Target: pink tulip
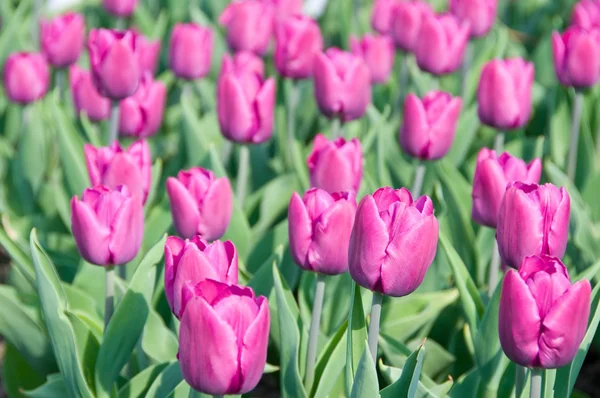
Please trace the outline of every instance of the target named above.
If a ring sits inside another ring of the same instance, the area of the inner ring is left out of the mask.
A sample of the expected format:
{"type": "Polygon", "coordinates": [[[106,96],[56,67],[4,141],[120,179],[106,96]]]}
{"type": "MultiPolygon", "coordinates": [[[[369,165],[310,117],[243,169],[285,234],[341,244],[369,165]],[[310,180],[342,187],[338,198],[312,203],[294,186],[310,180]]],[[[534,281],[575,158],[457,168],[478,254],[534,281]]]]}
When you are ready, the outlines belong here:
{"type": "Polygon", "coordinates": [[[110,114],[110,100],[100,95],[93,84],[90,72],[82,69],[76,64],[69,67],[69,77],[72,96],[75,107],[78,114],[85,113],[89,119],[96,122],[108,119],[110,114]]]}
{"type": "Polygon", "coordinates": [[[478,224],[496,228],[501,203],[508,184],[517,181],[529,184],[535,184],[539,183],[542,167],[540,159],[536,158],[528,166],[524,161],[505,152],[498,156],[494,150],[483,148],[478,154],[474,177],[472,196],[473,203],[472,212],[472,218],[478,224]]]}
{"type": "Polygon", "coordinates": [[[333,275],[344,273],[348,270],[348,248],[350,236],[356,210],[356,204],[354,196],[346,192],[336,193],[331,194],[318,188],[312,188],[306,192],[302,199],[296,192],[292,196],[288,211],[290,251],[295,262],[303,269],[324,274],[333,275]]]}
{"type": "Polygon", "coordinates": [[[85,21],[83,15],[76,13],[67,13],[51,20],[41,22],[40,37],[40,44],[43,52],[50,64],[57,68],[62,68],[67,67],[75,63],[79,57],[83,48],[85,40],[85,21]]]}
{"type": "Polygon", "coordinates": [[[589,31],[577,26],[572,26],[565,31],[562,35],[557,32],[553,32],[552,37],[552,43],[553,57],[556,75],[561,83],[566,86],[573,86],[577,88],[585,88],[590,87],[596,84],[600,77],[600,29],[595,28],[589,31]]]}
{"type": "Polygon", "coordinates": [[[314,89],[317,103],[322,113],[328,117],[338,117],[345,122],[360,118],[366,111],[367,106],[371,101],[371,77],[368,67],[362,58],[336,48],[331,48],[316,56],[314,67],[314,89]]]}
{"type": "Polygon", "coordinates": [[[398,1],[392,12],[392,21],[390,33],[393,37],[396,47],[401,50],[407,52],[414,52],[416,48],[423,19],[427,16],[434,16],[433,10],[429,4],[420,0],[411,0],[409,1],[398,1]]]}
{"type": "Polygon", "coordinates": [[[571,20],[571,24],[588,30],[596,27],[600,26],[600,2],[597,0],[580,0],[574,6],[572,15],[571,20]]]}
{"type": "Polygon", "coordinates": [[[468,22],[470,26],[470,33],[471,37],[480,37],[486,35],[492,27],[495,21],[497,4],[498,0],[450,0],[449,7],[452,14],[462,21],[468,22]]]}
{"type": "Polygon", "coordinates": [[[144,140],[135,141],[126,151],[121,147],[118,141],[114,141],[110,146],[97,148],[89,144],[84,144],[84,149],[89,177],[92,185],[104,185],[109,188],[114,189],[122,185],[127,186],[129,192],[139,197],[143,204],[146,200],[151,182],[151,155],[148,143],[144,140]]]}
{"type": "Polygon", "coordinates": [[[134,95],[125,99],[120,102],[119,125],[119,132],[123,135],[143,138],[153,135],[161,127],[165,106],[167,90],[165,84],[160,81],[154,81],[150,72],[145,72],[142,78],[139,86],[134,95]]]}
{"type": "Polygon", "coordinates": [[[159,60],[161,47],[161,40],[150,40],[141,34],[133,32],[135,33],[135,42],[136,50],[139,54],[139,61],[142,74],[149,71],[153,76],[156,71],[157,65],[159,60]]]}
{"type": "Polygon", "coordinates": [[[113,100],[121,100],[134,94],[138,87],[141,77],[141,73],[139,53],[135,44],[135,34],[131,31],[122,32],[104,29],[91,29],[88,40],[88,47],[93,81],[100,94],[113,100]]]}
{"type": "Polygon", "coordinates": [[[320,188],[330,193],[346,191],[355,194],[359,191],[363,170],[363,154],[360,142],[356,137],[348,141],[342,137],[329,141],[323,134],[317,134],[314,140],[314,145],[313,150],[307,160],[310,177],[311,186],[320,188]]]}
{"type": "Polygon", "coordinates": [[[387,82],[392,71],[395,57],[394,46],[392,39],[388,36],[379,36],[367,34],[361,39],[350,37],[350,43],[352,54],[362,57],[369,69],[371,76],[371,82],[375,84],[382,84],[387,82]]]}
{"type": "Polygon", "coordinates": [[[276,67],[279,74],[285,77],[296,79],[303,79],[312,76],[314,60],[317,54],[321,52],[323,48],[323,41],[320,29],[317,23],[309,17],[299,15],[287,19],[279,24],[276,30],[276,46],[274,58],[276,67]]]}
{"type": "Polygon", "coordinates": [[[197,234],[207,241],[213,241],[223,236],[229,224],[233,208],[233,196],[230,184],[227,178],[218,178],[209,170],[195,167],[185,171],[179,171],[177,178],[169,177],[166,182],[166,186],[170,201],[171,210],[175,228],[180,235],[186,238],[190,238],[197,234]]]}
{"type": "Polygon", "coordinates": [[[468,22],[460,22],[452,14],[443,14],[441,15],[426,15],[423,19],[415,50],[415,54],[418,66],[423,70],[436,75],[442,75],[452,73],[462,65],[465,50],[469,37],[470,26],[468,22]]]}
{"type": "Polygon", "coordinates": [[[395,7],[401,1],[395,0],[375,0],[372,11],[371,22],[373,29],[377,32],[381,34],[387,34],[391,32],[393,22],[393,18],[392,14],[395,7]]]}
{"type": "Polygon", "coordinates": [[[283,21],[287,19],[301,14],[302,10],[302,0],[263,0],[268,4],[274,7],[275,15],[275,19],[279,21],[283,21]]]}
{"type": "Polygon", "coordinates": [[[268,47],[273,33],[274,9],[270,4],[260,0],[247,0],[241,1],[231,2],[222,13],[219,18],[219,23],[226,28],[227,34],[227,42],[230,48],[233,52],[244,51],[254,52],[258,55],[263,55],[266,51],[268,47]]]}
{"type": "Polygon", "coordinates": [[[180,23],[175,25],[171,37],[169,48],[169,64],[175,75],[180,78],[190,80],[202,78],[210,72],[213,48],[213,33],[210,29],[197,24],[191,23],[186,24],[180,23]]]}
{"type": "Polygon", "coordinates": [[[405,188],[397,190],[387,187],[378,189],[373,195],[367,195],[359,204],[350,239],[349,254],[349,270],[352,277],[358,284],[370,290],[391,296],[398,297],[410,294],[421,284],[428,268],[435,257],[439,231],[438,222],[433,213],[433,203],[429,197],[422,196],[414,202],[411,193],[405,188]]]}
{"type": "Polygon", "coordinates": [[[25,105],[40,99],[45,95],[48,89],[50,78],[49,66],[43,56],[38,53],[29,53],[22,52],[11,54],[5,62],[3,70],[3,76],[5,92],[8,98],[12,102],[25,105]]]}
{"type": "Polygon", "coordinates": [[[567,269],[558,258],[544,255],[525,257],[518,270],[510,269],[507,273],[503,283],[498,317],[500,343],[506,355],[515,363],[528,367],[551,369],[568,365],[574,358],[585,335],[590,313],[591,289],[590,282],[584,279],[571,285],[567,269]]]}
{"type": "Polygon", "coordinates": [[[275,81],[271,78],[264,80],[259,67],[254,58],[245,55],[239,60],[233,59],[229,56],[225,55],[222,62],[221,74],[218,80],[217,99],[217,112],[221,131],[226,138],[232,141],[242,143],[261,143],[267,140],[272,136],[274,119],[275,97],[275,81]]]}
{"type": "Polygon", "coordinates": [[[432,91],[425,95],[422,100],[411,93],[407,95],[404,106],[404,120],[400,132],[400,142],[403,149],[412,156],[425,160],[433,160],[442,158],[450,149],[454,139],[456,127],[462,104],[460,97],[452,97],[449,93],[438,91],[432,91]]]}
{"type": "Polygon", "coordinates": [[[132,15],[137,5],[138,0],[102,0],[102,4],[105,10],[109,13],[114,16],[121,17],[128,17],[132,15]]]}
{"type": "Polygon", "coordinates": [[[101,185],[84,190],[81,201],[75,195],[71,201],[71,222],[72,230],[80,255],[87,261],[95,265],[108,266],[125,264],[133,259],[137,254],[141,246],[144,229],[144,216],[140,200],[131,194],[126,186],[120,186],[113,190],[101,185]]]}
{"type": "Polygon", "coordinates": [[[503,264],[515,268],[519,266],[525,257],[532,255],[548,255],[562,258],[565,252],[568,238],[570,214],[570,198],[565,187],[559,188],[551,184],[538,185],[515,182],[509,184],[503,198],[498,215],[497,230],[496,234],[500,256],[503,264]]]}
{"type": "Polygon", "coordinates": [[[238,258],[235,246],[231,241],[222,242],[218,240],[209,244],[198,236],[185,240],[175,236],[167,237],[165,248],[165,279],[164,283],[165,289],[165,294],[171,309],[178,319],[181,315],[182,309],[181,305],[183,288],[186,283],[196,284],[208,279],[230,284],[238,284],[238,258]]]}
{"type": "Polygon", "coordinates": [[[186,283],[179,337],[179,352],[178,356],[183,376],[187,383],[196,390],[208,394],[217,395],[249,393],[257,385],[262,375],[266,362],[270,323],[269,305],[267,299],[263,296],[255,298],[252,288],[234,285],[230,286],[210,279],[195,285],[186,283]]]}

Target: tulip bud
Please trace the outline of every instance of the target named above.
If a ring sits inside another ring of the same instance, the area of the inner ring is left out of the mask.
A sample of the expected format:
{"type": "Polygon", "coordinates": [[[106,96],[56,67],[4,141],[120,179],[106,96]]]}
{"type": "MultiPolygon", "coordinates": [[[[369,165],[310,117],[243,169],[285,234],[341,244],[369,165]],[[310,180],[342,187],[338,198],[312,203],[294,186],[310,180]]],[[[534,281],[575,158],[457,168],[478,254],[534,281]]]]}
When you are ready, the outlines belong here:
{"type": "Polygon", "coordinates": [[[392,27],[393,19],[392,14],[394,9],[400,1],[396,0],[375,0],[373,7],[372,15],[371,20],[371,24],[374,30],[382,35],[390,33],[392,27]]]}
{"type": "Polygon", "coordinates": [[[433,203],[429,197],[423,195],[414,202],[411,193],[405,188],[397,190],[387,187],[378,189],[373,195],[367,195],[359,204],[350,239],[349,254],[349,270],[352,277],[358,284],[370,290],[391,296],[398,297],[410,294],[422,283],[426,272],[435,257],[439,231],[438,222],[433,213],[433,203]]]}
{"type": "Polygon", "coordinates": [[[277,26],[276,33],[275,65],[279,74],[285,77],[296,79],[303,79],[312,76],[314,60],[317,54],[321,52],[323,48],[323,41],[320,29],[317,23],[309,17],[299,15],[286,19],[277,26]]]}
{"type": "Polygon", "coordinates": [[[142,77],[140,84],[135,94],[125,99],[120,102],[119,123],[119,132],[123,135],[143,138],[153,135],[161,127],[164,112],[166,97],[166,87],[164,83],[160,81],[154,81],[150,72],[146,72],[142,77]]]}
{"type": "Polygon", "coordinates": [[[129,17],[134,11],[137,5],[137,0],[102,0],[102,4],[105,10],[110,14],[117,17],[129,17]]]}
{"type": "Polygon", "coordinates": [[[404,107],[404,120],[400,132],[400,142],[403,150],[412,156],[424,160],[434,160],[442,158],[450,149],[454,139],[456,127],[462,104],[460,97],[452,97],[449,93],[438,91],[432,91],[425,95],[422,100],[411,93],[407,95],[404,107]]]}
{"type": "Polygon", "coordinates": [[[571,20],[571,24],[589,30],[595,27],[600,26],[600,3],[596,0],[579,0],[574,6],[572,15],[571,20]]]}
{"type": "Polygon", "coordinates": [[[498,213],[497,232],[496,236],[502,264],[512,267],[518,267],[526,256],[535,255],[548,255],[562,258],[565,253],[568,237],[570,214],[570,198],[567,191],[564,187],[559,188],[549,183],[542,185],[515,182],[508,185],[498,213]]]}
{"type": "Polygon", "coordinates": [[[571,285],[566,267],[558,258],[544,255],[536,256],[525,257],[518,270],[510,269],[504,279],[500,300],[498,320],[500,342],[504,352],[512,361],[522,366],[549,369],[558,368],[569,364],[574,358],[585,335],[590,313],[591,289],[590,282],[584,279],[571,285]]]}
{"type": "Polygon", "coordinates": [[[265,0],[266,3],[271,5],[274,9],[275,15],[275,19],[279,21],[283,21],[287,19],[301,14],[302,10],[302,0],[265,0]]]}
{"type": "Polygon", "coordinates": [[[386,83],[389,78],[393,67],[395,55],[393,41],[389,36],[376,36],[371,34],[367,34],[361,39],[350,37],[350,43],[351,49],[353,54],[363,58],[370,71],[371,78],[371,82],[375,84],[382,83],[386,83]]]}
{"type": "Polygon", "coordinates": [[[562,35],[557,32],[553,32],[552,37],[552,43],[553,57],[556,75],[561,83],[566,86],[573,86],[577,88],[585,88],[590,87],[596,84],[600,77],[600,30],[596,28],[589,31],[577,26],[572,26],[565,31],[562,35]]]}
{"type": "Polygon", "coordinates": [[[295,262],[303,269],[324,274],[333,275],[344,273],[348,270],[348,246],[356,208],[355,196],[345,192],[331,194],[318,188],[312,188],[306,192],[302,199],[297,193],[293,193],[288,210],[290,251],[295,262]]]}
{"type": "Polygon", "coordinates": [[[40,39],[40,44],[43,52],[50,64],[57,68],[62,68],[67,67],[76,62],[83,48],[86,34],[85,29],[85,21],[83,15],[76,13],[67,13],[52,20],[41,22],[40,39]]]}
{"type": "Polygon", "coordinates": [[[171,309],[175,315],[179,318],[181,314],[182,291],[185,283],[196,284],[208,279],[230,284],[238,284],[238,258],[235,246],[231,241],[222,242],[218,240],[209,244],[198,236],[183,240],[175,236],[169,236],[166,242],[164,255],[165,259],[165,294],[171,309]]]}
{"type": "Polygon", "coordinates": [[[415,50],[415,54],[418,66],[425,71],[437,75],[442,75],[452,73],[462,65],[465,49],[468,42],[470,26],[468,22],[459,22],[452,14],[443,14],[441,15],[426,15],[423,19],[415,50]]]}
{"type": "Polygon", "coordinates": [[[85,113],[89,119],[96,122],[108,119],[110,112],[110,100],[100,95],[93,84],[90,72],[82,69],[76,64],[69,67],[69,77],[72,96],[74,105],[78,114],[85,113]]]}
{"type": "Polygon", "coordinates": [[[223,59],[221,74],[218,80],[217,99],[217,113],[222,134],[231,141],[242,143],[262,143],[271,137],[273,130],[275,99],[275,81],[271,78],[264,80],[261,74],[257,73],[257,65],[253,59],[245,55],[245,60],[237,62],[226,54],[223,59]]]}
{"type": "Polygon", "coordinates": [[[396,48],[406,52],[414,52],[416,48],[422,22],[425,17],[434,15],[433,10],[429,4],[423,1],[417,0],[399,1],[392,11],[392,20],[390,33],[392,34],[396,48]]]}
{"type": "Polygon", "coordinates": [[[233,196],[230,184],[226,177],[216,178],[210,170],[195,167],[185,171],[179,171],[177,178],[170,177],[165,181],[175,228],[180,236],[190,238],[197,234],[207,241],[213,241],[223,236],[229,224],[233,208],[233,196]]]}
{"type": "Polygon", "coordinates": [[[261,0],[245,0],[247,1],[232,2],[225,8],[219,18],[219,22],[227,31],[227,41],[228,45],[233,52],[244,51],[248,51],[253,52],[258,55],[262,55],[266,52],[273,33],[274,9],[271,5],[261,0]]]}
{"type": "Polygon", "coordinates": [[[254,389],[262,376],[266,360],[270,323],[269,305],[267,299],[263,296],[256,298],[251,288],[234,285],[230,286],[210,279],[195,285],[187,283],[184,295],[184,310],[180,324],[178,357],[184,379],[195,390],[211,395],[244,394],[254,389]]]}
{"type": "Polygon", "coordinates": [[[485,35],[489,32],[493,25],[496,17],[497,0],[450,0],[449,8],[451,13],[457,17],[461,21],[469,22],[470,28],[470,33],[471,37],[480,37],[485,35]]]}
{"type": "Polygon", "coordinates": [[[84,190],[81,201],[75,195],[71,201],[71,222],[72,230],[80,255],[88,262],[98,265],[120,265],[132,260],[137,254],[141,246],[144,229],[144,216],[140,200],[131,194],[127,186],[120,186],[113,190],[101,185],[84,190]]]}
{"type": "Polygon", "coordinates": [[[133,32],[135,33],[135,42],[136,50],[139,54],[140,69],[142,74],[149,71],[153,76],[156,71],[158,61],[160,56],[161,44],[161,40],[149,40],[141,34],[133,32]]]}
{"type": "Polygon", "coordinates": [[[316,56],[314,67],[314,89],[317,103],[322,113],[328,117],[339,117],[345,122],[360,118],[366,111],[367,106],[371,101],[371,77],[368,67],[362,58],[336,48],[331,48],[316,56]]]}
{"type": "Polygon", "coordinates": [[[5,91],[8,98],[11,102],[17,103],[25,105],[40,99],[45,95],[48,89],[50,77],[49,67],[46,61],[42,55],[38,53],[29,53],[22,52],[11,54],[7,59],[4,65],[3,76],[5,91]]]}
{"type": "Polygon", "coordinates": [[[151,182],[151,155],[148,143],[144,140],[140,140],[133,143],[127,150],[123,150],[118,141],[114,141],[110,146],[97,148],[89,144],[84,144],[84,149],[88,173],[93,186],[102,185],[112,189],[122,185],[127,186],[129,192],[139,197],[143,204],[146,200],[151,182]]]}
{"type": "Polygon", "coordinates": [[[199,25],[191,23],[187,24],[180,23],[175,25],[171,36],[169,48],[169,64],[175,75],[180,78],[189,80],[202,78],[210,72],[213,47],[213,34],[210,29],[199,25]]]}
{"type": "Polygon", "coordinates": [[[122,32],[104,29],[92,29],[89,35],[88,46],[93,81],[100,94],[113,100],[120,100],[133,95],[138,88],[141,76],[140,59],[135,43],[135,34],[130,31],[122,32]]]}
{"type": "Polygon", "coordinates": [[[313,150],[307,160],[310,177],[311,186],[323,189],[330,193],[346,191],[355,194],[359,191],[363,170],[363,156],[360,142],[356,137],[348,141],[341,136],[330,142],[323,134],[317,134],[314,140],[314,145],[313,150]]]}

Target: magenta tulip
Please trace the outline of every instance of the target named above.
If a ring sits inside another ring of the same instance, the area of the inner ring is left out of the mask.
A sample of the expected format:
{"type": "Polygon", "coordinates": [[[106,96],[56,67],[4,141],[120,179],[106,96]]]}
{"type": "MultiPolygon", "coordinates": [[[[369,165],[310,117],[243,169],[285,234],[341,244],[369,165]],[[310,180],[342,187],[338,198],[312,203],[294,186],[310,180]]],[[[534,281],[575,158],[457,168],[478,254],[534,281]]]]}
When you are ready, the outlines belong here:
{"type": "Polygon", "coordinates": [[[185,171],[179,171],[177,178],[170,177],[165,181],[175,228],[180,236],[190,238],[197,234],[207,241],[213,241],[223,236],[229,224],[233,208],[233,195],[228,178],[218,178],[209,170],[195,167],[185,171]]]}
{"type": "Polygon", "coordinates": [[[425,71],[437,75],[442,75],[451,73],[458,69],[462,64],[465,50],[469,37],[470,26],[468,22],[461,22],[454,16],[450,14],[444,14],[440,15],[424,15],[415,50],[415,54],[418,66],[425,71]]]}
{"type": "Polygon", "coordinates": [[[363,170],[363,154],[360,142],[356,137],[348,141],[342,137],[329,141],[323,134],[317,134],[314,140],[313,150],[307,160],[310,177],[311,186],[320,188],[330,193],[346,191],[355,194],[359,191],[363,170]]]}
{"type": "Polygon", "coordinates": [[[400,142],[403,149],[412,156],[424,160],[433,160],[442,158],[450,149],[454,139],[456,127],[462,104],[460,97],[452,97],[449,93],[438,91],[432,91],[425,95],[422,100],[411,93],[407,95],[404,106],[404,120],[400,132],[400,142]]]}
{"type": "Polygon", "coordinates": [[[104,185],[109,188],[113,189],[124,184],[133,195],[138,195],[143,204],[147,197],[151,182],[151,155],[148,143],[144,140],[135,141],[126,151],[121,147],[118,141],[114,141],[110,146],[97,148],[89,144],[84,144],[84,150],[88,172],[92,185],[104,185]]]}
{"type": "Polygon", "coordinates": [[[139,58],[141,73],[150,72],[153,76],[156,70],[160,55],[161,45],[161,40],[150,40],[141,34],[135,32],[135,42],[136,50],[139,54],[139,58]]]}
{"type": "Polygon", "coordinates": [[[12,102],[24,105],[40,99],[46,94],[49,86],[50,76],[49,67],[44,57],[38,53],[29,53],[22,52],[11,54],[5,62],[3,70],[3,76],[5,92],[8,99],[12,102]]]}
{"type": "Polygon", "coordinates": [[[273,5],[275,12],[275,17],[276,21],[283,21],[289,18],[300,15],[302,11],[302,0],[263,0],[268,4],[273,5]]]}
{"type": "Polygon", "coordinates": [[[90,72],[82,69],[76,64],[69,67],[69,77],[72,96],[74,105],[78,114],[85,113],[89,119],[96,122],[108,119],[110,112],[110,100],[100,95],[93,84],[90,72]]]}
{"type": "Polygon", "coordinates": [[[565,252],[568,238],[570,215],[570,198],[567,191],[564,187],[559,188],[549,183],[542,185],[515,182],[508,185],[498,213],[497,232],[496,236],[502,264],[515,268],[519,266],[525,257],[532,255],[548,255],[562,258],[565,252]]]}
{"type": "Polygon", "coordinates": [[[345,122],[360,118],[366,111],[368,105],[371,101],[371,77],[368,67],[362,58],[336,48],[331,48],[316,56],[314,67],[314,89],[317,103],[322,113],[328,117],[338,117],[345,122]]]}
{"type": "Polygon", "coordinates": [[[366,34],[362,39],[351,37],[350,42],[351,49],[353,54],[362,57],[369,69],[371,77],[371,82],[375,84],[382,84],[387,82],[389,78],[393,68],[395,54],[393,40],[388,36],[378,36],[370,34],[366,34]]]}
{"type": "Polygon", "coordinates": [[[169,64],[171,69],[177,77],[190,80],[202,78],[210,72],[213,48],[213,32],[208,28],[192,23],[186,24],[180,23],[175,25],[171,36],[169,48],[169,64]]]}
{"type": "Polygon", "coordinates": [[[468,22],[470,27],[470,33],[471,37],[480,37],[486,35],[492,27],[495,21],[497,4],[498,0],[450,0],[449,7],[451,13],[456,16],[459,20],[468,22]]]}
{"type": "Polygon", "coordinates": [[[142,78],[139,86],[134,95],[125,99],[120,102],[119,123],[119,131],[122,135],[143,138],[153,135],[161,127],[165,106],[167,90],[163,82],[154,80],[150,72],[145,72],[142,78]]]}
{"type": "Polygon", "coordinates": [[[222,13],[219,18],[219,23],[224,26],[227,32],[227,41],[228,45],[233,52],[244,51],[254,52],[258,55],[263,55],[266,51],[268,47],[273,33],[274,9],[271,5],[261,0],[247,0],[241,1],[231,2],[222,13]]]}
{"type": "Polygon", "coordinates": [[[125,264],[133,259],[137,254],[141,246],[144,229],[144,216],[140,200],[136,196],[132,195],[126,186],[119,186],[114,190],[100,185],[84,190],[81,201],[75,195],[71,201],[71,223],[73,235],[80,254],[85,260],[95,265],[108,266],[125,264]]]}
{"type": "Polygon", "coordinates": [[[102,0],[102,4],[105,10],[109,13],[114,16],[121,17],[128,17],[132,15],[137,5],[138,0],[102,0]]]}
{"type": "Polygon", "coordinates": [[[391,296],[398,297],[410,294],[422,283],[427,270],[435,257],[439,231],[438,222],[434,215],[433,203],[429,197],[423,195],[414,202],[410,192],[404,188],[397,190],[387,187],[378,189],[373,195],[367,195],[359,204],[350,239],[349,254],[349,270],[352,277],[358,284],[370,290],[391,296]]]}
{"type": "Polygon", "coordinates": [[[482,70],[477,93],[479,119],[486,125],[502,130],[513,129],[523,127],[529,121],[532,105],[532,89],[534,77],[534,63],[527,62],[521,58],[513,58],[513,59],[489,61],[482,70]]]}
{"type": "Polygon", "coordinates": [[[41,22],[40,37],[40,44],[42,51],[50,64],[57,68],[62,68],[67,67],[76,62],[81,53],[85,43],[85,21],[83,15],[76,13],[67,13],[51,20],[41,22]]]}
{"type": "Polygon", "coordinates": [[[498,322],[500,343],[505,353],[513,362],[527,367],[551,369],[565,366],[573,360],[586,333],[590,312],[591,290],[590,282],[584,279],[571,285],[567,269],[559,258],[544,255],[525,257],[518,270],[510,269],[507,273],[503,283],[500,301],[498,322]]]}
{"type": "Polygon", "coordinates": [[[390,33],[392,28],[393,18],[392,14],[395,7],[401,1],[395,0],[375,0],[373,7],[371,19],[371,24],[374,30],[381,34],[386,34],[390,33]]]}
{"type": "Polygon", "coordinates": [[[411,0],[409,1],[398,1],[397,5],[393,8],[392,15],[392,22],[390,32],[394,40],[396,48],[406,52],[414,52],[416,48],[423,19],[427,16],[434,16],[433,10],[429,4],[420,0],[411,0]]]}
{"type": "Polygon", "coordinates": [[[600,26],[600,3],[596,0],[580,0],[574,5],[573,12],[571,18],[571,24],[588,30],[600,26]]]}
{"type": "Polygon", "coordinates": [[[287,19],[278,25],[276,31],[276,45],[274,59],[278,73],[284,77],[295,79],[303,79],[312,76],[314,60],[317,54],[321,52],[323,48],[323,40],[319,26],[315,21],[308,17],[298,15],[287,19]]]}
{"type": "Polygon", "coordinates": [[[222,242],[218,240],[209,244],[198,236],[185,240],[175,236],[169,236],[166,242],[164,254],[165,260],[165,294],[171,309],[177,317],[181,316],[182,309],[181,305],[183,288],[186,283],[196,284],[208,279],[230,284],[238,284],[238,258],[235,246],[231,241],[222,242]]]}
{"type": "Polygon", "coordinates": [[[552,43],[553,57],[556,75],[561,83],[566,86],[573,86],[577,88],[585,88],[590,87],[596,84],[600,77],[600,30],[595,28],[589,31],[577,26],[572,26],[565,31],[562,35],[557,32],[553,32],[552,37],[552,43]]]}
{"type": "Polygon", "coordinates": [[[180,324],[178,357],[184,379],[195,390],[211,395],[244,394],[252,390],[258,383],[262,375],[266,362],[270,323],[269,305],[267,299],[262,296],[255,298],[252,288],[234,285],[230,286],[210,279],[195,285],[187,283],[184,292],[183,313],[180,324]]]}
{"type": "Polygon", "coordinates": [[[88,47],[93,81],[100,94],[113,100],[121,100],[134,94],[138,87],[141,77],[140,58],[135,43],[135,34],[131,31],[122,32],[103,29],[91,29],[88,40],[88,47]]]}

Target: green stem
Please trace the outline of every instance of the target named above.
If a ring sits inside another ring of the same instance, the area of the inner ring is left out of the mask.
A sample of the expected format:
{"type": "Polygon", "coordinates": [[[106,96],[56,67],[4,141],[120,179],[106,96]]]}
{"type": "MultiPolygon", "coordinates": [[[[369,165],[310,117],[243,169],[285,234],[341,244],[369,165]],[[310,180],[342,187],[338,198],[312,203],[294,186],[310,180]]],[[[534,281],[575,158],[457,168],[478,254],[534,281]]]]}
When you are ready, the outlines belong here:
{"type": "Polygon", "coordinates": [[[498,279],[500,263],[500,259],[497,242],[494,238],[494,242],[492,252],[492,258],[489,271],[488,288],[488,297],[492,297],[498,283],[498,279]]]}
{"type": "Polygon", "coordinates": [[[323,304],[325,285],[325,275],[321,274],[317,274],[311,322],[310,327],[307,354],[306,365],[305,384],[308,391],[311,389],[314,379],[318,341],[318,337],[320,328],[320,322],[323,304]]]}
{"type": "Polygon", "coordinates": [[[124,281],[128,280],[127,279],[127,273],[126,264],[123,264],[118,267],[118,273],[120,278],[124,281]]]}
{"type": "Polygon", "coordinates": [[[43,7],[44,0],[34,0],[33,19],[31,33],[32,37],[32,41],[35,47],[39,49],[40,45],[39,28],[40,24],[42,7],[43,7]]]}
{"type": "Polygon", "coordinates": [[[466,47],[461,73],[461,96],[464,100],[466,94],[467,88],[467,84],[472,58],[472,48],[471,43],[467,43],[467,49],[466,47]]]}
{"type": "Polygon", "coordinates": [[[376,132],[377,136],[377,176],[379,184],[382,185],[384,184],[385,160],[385,154],[384,129],[380,129],[380,131],[376,132]]]}
{"type": "Polygon", "coordinates": [[[288,82],[287,111],[287,145],[288,155],[290,160],[290,164],[293,164],[293,157],[294,151],[292,147],[295,143],[295,112],[299,96],[299,92],[297,84],[293,79],[288,82]]]}
{"type": "Polygon", "coordinates": [[[247,183],[249,176],[250,159],[249,148],[245,145],[240,145],[238,171],[236,185],[236,194],[238,200],[241,206],[244,200],[247,183]]]}
{"type": "Polygon", "coordinates": [[[59,91],[59,97],[63,102],[67,101],[67,94],[68,92],[66,78],[67,69],[63,68],[61,69],[57,69],[55,74],[56,80],[56,85],[59,91]]]}
{"type": "Polygon", "coordinates": [[[577,157],[581,118],[583,102],[583,92],[576,91],[573,112],[572,126],[568,159],[568,163],[567,174],[570,180],[574,182],[576,173],[577,157]]]}
{"type": "Polygon", "coordinates": [[[114,141],[118,140],[119,114],[119,102],[114,100],[112,104],[109,125],[108,145],[111,145],[114,141]]]}
{"type": "Polygon", "coordinates": [[[421,194],[422,187],[425,173],[426,172],[426,168],[424,163],[420,162],[417,166],[415,172],[414,180],[413,185],[411,192],[413,197],[416,198],[420,196],[421,194]]]}
{"type": "Polygon", "coordinates": [[[114,266],[107,266],[106,269],[105,302],[104,327],[105,332],[114,311],[114,295],[115,291],[114,274],[114,266]]]}
{"type": "Polygon", "coordinates": [[[117,17],[115,23],[115,29],[118,30],[122,30],[126,29],[127,25],[125,18],[121,17],[117,17]]]}
{"type": "Polygon", "coordinates": [[[505,136],[504,132],[498,131],[495,138],[494,145],[494,150],[496,151],[497,155],[500,155],[504,150],[504,144],[505,136]]]}
{"type": "Polygon", "coordinates": [[[527,369],[524,367],[517,364],[515,364],[515,388],[516,398],[520,398],[523,392],[526,382],[526,375],[527,369]]]}
{"type": "Polygon", "coordinates": [[[343,129],[341,121],[339,118],[335,117],[332,121],[332,126],[331,128],[332,132],[332,136],[334,139],[343,136],[343,129]]]}
{"type": "Polygon", "coordinates": [[[538,368],[533,368],[531,372],[531,381],[530,398],[542,398],[542,382],[544,369],[538,368]]]}
{"type": "Polygon", "coordinates": [[[377,352],[380,321],[382,303],[383,299],[383,295],[377,292],[373,292],[373,296],[368,334],[368,343],[369,349],[372,355],[373,361],[375,364],[377,360],[377,352]]]}

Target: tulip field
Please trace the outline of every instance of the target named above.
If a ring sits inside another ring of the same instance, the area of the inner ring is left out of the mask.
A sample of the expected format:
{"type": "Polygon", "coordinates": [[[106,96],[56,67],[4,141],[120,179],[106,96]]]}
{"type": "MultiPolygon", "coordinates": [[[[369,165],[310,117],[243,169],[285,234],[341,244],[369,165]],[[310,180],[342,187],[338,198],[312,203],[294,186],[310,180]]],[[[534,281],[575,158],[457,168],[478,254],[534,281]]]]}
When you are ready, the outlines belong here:
{"type": "Polygon", "coordinates": [[[452,398],[594,398],[600,394],[600,0],[0,0],[0,397],[23,398],[253,397],[452,398]]]}

